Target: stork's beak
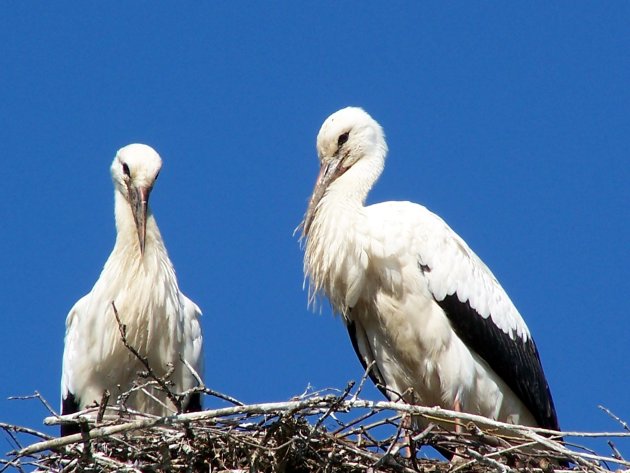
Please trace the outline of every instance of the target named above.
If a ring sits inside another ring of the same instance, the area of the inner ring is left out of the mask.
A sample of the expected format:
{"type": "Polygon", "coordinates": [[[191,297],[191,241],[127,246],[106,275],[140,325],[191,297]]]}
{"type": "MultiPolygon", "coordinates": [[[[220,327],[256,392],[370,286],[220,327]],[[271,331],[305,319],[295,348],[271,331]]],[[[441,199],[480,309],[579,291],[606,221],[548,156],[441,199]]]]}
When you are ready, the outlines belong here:
{"type": "Polygon", "coordinates": [[[145,246],[146,228],[146,222],[149,196],[152,189],[152,186],[135,186],[131,185],[128,187],[129,191],[129,200],[137,230],[139,241],[141,254],[143,255],[145,246]]]}
{"type": "Polygon", "coordinates": [[[348,169],[340,165],[342,159],[334,159],[327,162],[322,161],[319,174],[302,224],[303,233],[302,236],[308,236],[309,231],[319,203],[325,194],[326,190],[330,184],[340,176],[348,169]]]}

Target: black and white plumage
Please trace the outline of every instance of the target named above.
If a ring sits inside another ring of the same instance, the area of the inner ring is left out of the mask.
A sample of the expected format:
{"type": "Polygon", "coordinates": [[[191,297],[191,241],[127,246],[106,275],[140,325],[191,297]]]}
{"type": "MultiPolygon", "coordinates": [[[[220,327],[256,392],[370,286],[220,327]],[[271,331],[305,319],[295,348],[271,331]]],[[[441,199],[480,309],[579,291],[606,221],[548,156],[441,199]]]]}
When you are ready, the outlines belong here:
{"type": "MultiPolygon", "coordinates": [[[[119,150],[111,166],[111,172],[115,189],[115,214],[117,233],[115,246],[91,292],[80,299],[69,312],[66,322],[66,331],[61,384],[62,414],[70,414],[101,401],[104,390],[108,389],[113,399],[130,388],[138,372],[145,369],[133,354],[124,346],[111,302],[114,302],[122,323],[126,325],[126,336],[128,343],[147,359],[152,370],[159,376],[164,376],[171,366],[175,367],[171,377],[174,392],[182,392],[198,385],[195,376],[181,361],[180,356],[188,362],[200,376],[203,372],[203,354],[199,307],[180,291],[174,269],[170,260],[148,201],[162,164],[161,158],[151,147],[141,144],[131,144],[119,150]]],[[[150,393],[157,398],[159,403],[140,391],[135,391],[127,401],[127,407],[160,416],[175,412],[173,405],[161,391],[151,388],[150,393]]],[[[200,394],[194,394],[184,401],[185,411],[201,410],[200,394]]],[[[72,427],[62,426],[61,433],[66,435],[77,431],[72,427]]]]}
{"type": "Polygon", "coordinates": [[[323,124],[317,138],[317,147],[321,168],[302,226],[306,241],[304,272],[310,280],[311,298],[318,293],[324,293],[346,324],[355,350],[364,367],[374,362],[372,379],[390,399],[431,406],[436,406],[482,415],[495,420],[558,429],[557,416],[535,343],[522,317],[489,269],[457,234],[439,217],[420,205],[408,202],[388,202],[364,206],[367,194],[383,170],[387,148],[382,128],[363,109],[350,107],[332,114],[323,124]]]}

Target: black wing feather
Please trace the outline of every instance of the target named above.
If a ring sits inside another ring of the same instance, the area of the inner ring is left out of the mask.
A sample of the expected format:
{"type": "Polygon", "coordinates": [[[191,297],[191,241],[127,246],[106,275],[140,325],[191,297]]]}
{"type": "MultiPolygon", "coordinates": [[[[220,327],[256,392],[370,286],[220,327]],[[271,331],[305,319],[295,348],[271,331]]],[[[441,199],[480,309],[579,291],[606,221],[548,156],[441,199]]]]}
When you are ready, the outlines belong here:
{"type": "MultiPolygon", "coordinates": [[[[62,398],[62,410],[61,414],[66,415],[78,412],[79,408],[79,404],[73,393],[68,392],[66,397],[62,398]]],[[[60,436],[67,436],[81,432],[79,426],[75,424],[71,425],[60,424],[60,436]]]]}
{"type": "Polygon", "coordinates": [[[544,374],[537,347],[531,337],[525,342],[517,336],[513,339],[493,323],[491,317],[483,318],[467,301],[463,303],[458,299],[457,294],[452,294],[437,302],[447,315],[455,332],[466,345],[488,363],[491,368],[510,388],[529,410],[540,427],[559,431],[557,416],[550,390],[544,374]]]}
{"type": "MultiPolygon", "coordinates": [[[[364,371],[367,370],[369,363],[364,354],[359,350],[357,328],[355,321],[348,321],[346,324],[353,348],[363,367],[364,371]]],[[[386,398],[395,401],[399,398],[392,399],[392,393],[387,394],[386,385],[383,377],[376,363],[374,363],[368,374],[371,380],[386,398]]],[[[374,359],[373,355],[371,359],[374,359]]]]}
{"type": "Polygon", "coordinates": [[[202,410],[201,393],[192,393],[188,399],[184,408],[184,412],[198,412],[202,410]]]}

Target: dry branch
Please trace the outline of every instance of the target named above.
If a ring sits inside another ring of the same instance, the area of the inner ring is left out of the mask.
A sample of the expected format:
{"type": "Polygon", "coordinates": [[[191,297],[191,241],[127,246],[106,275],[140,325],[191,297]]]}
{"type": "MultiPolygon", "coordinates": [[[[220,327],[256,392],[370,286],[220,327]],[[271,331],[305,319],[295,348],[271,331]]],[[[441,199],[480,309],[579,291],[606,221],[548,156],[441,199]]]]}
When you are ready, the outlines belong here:
{"type": "MultiPolygon", "coordinates": [[[[174,395],[172,391],[170,390],[166,380],[167,380],[173,372],[169,372],[163,377],[157,376],[149,364],[148,359],[140,354],[128,341],[126,335],[126,325],[122,323],[114,301],[112,301],[111,304],[117,322],[123,345],[135,356],[146,369],[147,377],[155,381],[166,394],[169,399],[176,408],[179,414],[182,410],[182,405],[181,398],[174,395]]],[[[157,398],[156,402],[160,402],[157,398]]]]}

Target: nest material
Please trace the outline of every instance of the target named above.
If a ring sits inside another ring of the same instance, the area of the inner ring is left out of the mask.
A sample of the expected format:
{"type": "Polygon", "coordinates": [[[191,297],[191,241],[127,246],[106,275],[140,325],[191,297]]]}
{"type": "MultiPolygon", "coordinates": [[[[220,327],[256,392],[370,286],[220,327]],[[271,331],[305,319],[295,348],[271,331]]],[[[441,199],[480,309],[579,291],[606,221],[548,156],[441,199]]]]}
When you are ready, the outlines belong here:
{"type": "Polygon", "coordinates": [[[358,399],[368,375],[369,366],[355,392],[353,382],[343,390],[307,393],[287,402],[245,405],[230,397],[207,388],[200,377],[186,361],[182,359],[200,386],[184,393],[174,393],[167,376],[158,377],[145,358],[127,342],[126,331],[112,302],[123,343],[145,368],[129,391],[120,395],[114,407],[108,407],[109,393],[105,392],[99,405],[68,416],[59,416],[39,394],[35,395],[53,415],[45,419],[46,424],[78,424],[83,432],[56,439],[29,428],[0,423],[16,448],[0,461],[0,473],[10,468],[25,472],[35,467],[40,471],[87,472],[129,471],[142,472],[164,471],[173,472],[334,472],[402,472],[511,472],[517,469],[547,473],[573,463],[579,471],[605,473],[610,463],[630,470],[630,466],[609,439],[613,457],[567,448],[562,437],[629,437],[630,431],[627,424],[606,410],[626,431],[621,433],[590,434],[558,432],[503,423],[470,414],[393,402],[375,402],[358,399]],[[151,389],[162,390],[180,411],[184,397],[197,391],[227,402],[231,406],[194,413],[181,413],[162,418],[130,411],[124,403],[134,391],[142,391],[148,395],[151,389]],[[429,444],[440,451],[455,454],[459,460],[455,463],[421,458],[416,448],[429,444]],[[428,426],[423,432],[407,431],[403,426],[411,423],[400,421],[406,416],[422,417],[428,426]],[[20,435],[34,436],[44,440],[22,447],[20,435]],[[452,434],[454,424],[458,433],[452,434]],[[403,438],[406,446],[401,448],[403,438]]]}
{"type": "Polygon", "coordinates": [[[25,471],[34,465],[41,471],[87,472],[129,471],[150,472],[154,471],[269,472],[416,472],[495,471],[508,472],[518,470],[549,472],[560,469],[563,462],[570,461],[581,471],[608,472],[604,461],[612,461],[625,468],[630,466],[625,460],[575,452],[566,448],[554,433],[496,422],[476,416],[438,409],[387,402],[374,402],[358,399],[350,386],[342,392],[305,394],[288,402],[245,405],[222,394],[235,405],[194,413],[182,414],[161,418],[131,412],[120,405],[105,409],[93,408],[71,416],[55,416],[45,419],[50,424],[77,422],[82,426],[83,433],[61,438],[51,438],[29,429],[3,425],[6,432],[18,431],[40,436],[46,440],[12,451],[10,460],[0,460],[0,470],[10,467],[25,471]],[[422,458],[417,449],[423,445],[429,445],[458,454],[458,463],[422,458]],[[422,432],[406,432],[400,419],[407,414],[423,417],[433,423],[422,432]],[[440,426],[450,422],[458,422],[461,432],[456,435],[440,426]]]}
{"type": "MultiPolygon", "coordinates": [[[[208,420],[162,424],[143,429],[124,429],[122,433],[100,436],[86,441],[79,439],[67,445],[50,450],[40,457],[32,457],[27,463],[36,464],[41,471],[119,471],[306,472],[374,472],[449,471],[450,463],[437,460],[403,458],[395,442],[398,434],[395,424],[401,418],[398,413],[367,425],[356,425],[354,420],[347,423],[339,420],[340,415],[347,415],[347,409],[335,407],[335,398],[328,397],[315,408],[305,406],[293,411],[280,410],[266,414],[247,414],[223,416],[208,420]],[[375,439],[372,432],[387,426],[396,431],[394,435],[382,440],[375,439]]],[[[423,444],[440,443],[444,448],[471,445],[471,440],[459,441],[436,427],[421,440],[423,444]]],[[[127,427],[130,423],[129,415],[108,420],[102,425],[127,427]]],[[[468,471],[486,471],[484,464],[473,458],[468,471]]],[[[360,411],[359,420],[372,416],[360,411]]],[[[477,448],[486,449],[480,443],[477,448]]]]}

